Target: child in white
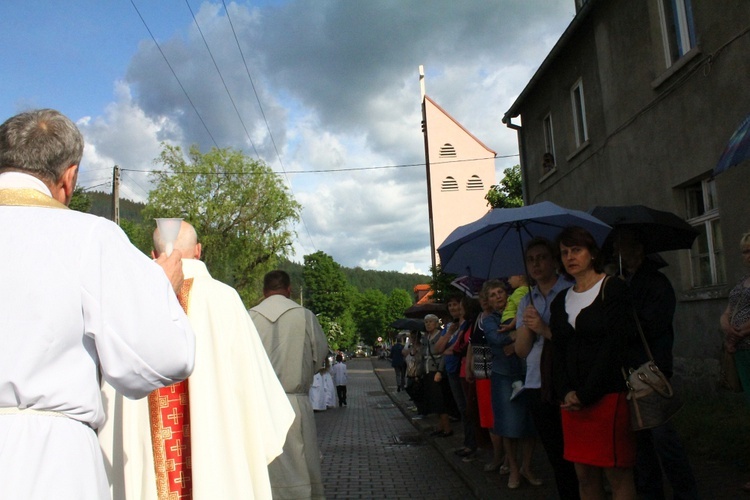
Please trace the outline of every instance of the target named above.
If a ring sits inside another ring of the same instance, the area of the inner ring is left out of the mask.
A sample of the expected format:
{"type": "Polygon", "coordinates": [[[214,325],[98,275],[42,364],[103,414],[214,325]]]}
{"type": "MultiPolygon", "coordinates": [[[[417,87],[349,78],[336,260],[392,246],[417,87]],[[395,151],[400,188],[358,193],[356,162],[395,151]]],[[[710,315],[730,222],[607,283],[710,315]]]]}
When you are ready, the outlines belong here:
{"type": "Polygon", "coordinates": [[[333,380],[334,385],[335,384],[339,402],[339,406],[347,406],[347,369],[346,365],[343,361],[343,356],[339,353],[336,357],[336,363],[330,369],[333,380]]]}

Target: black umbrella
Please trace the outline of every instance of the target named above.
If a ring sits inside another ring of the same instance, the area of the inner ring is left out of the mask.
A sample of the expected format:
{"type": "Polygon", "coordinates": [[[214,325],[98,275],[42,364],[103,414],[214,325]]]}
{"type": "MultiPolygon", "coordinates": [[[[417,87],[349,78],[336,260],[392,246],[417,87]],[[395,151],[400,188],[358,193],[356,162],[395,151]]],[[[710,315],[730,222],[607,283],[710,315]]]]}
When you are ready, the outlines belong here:
{"type": "Polygon", "coordinates": [[[420,319],[408,318],[401,318],[391,323],[389,326],[396,329],[404,330],[419,331],[423,331],[425,327],[424,321],[420,319]]]}
{"type": "MultiPolygon", "coordinates": [[[[674,213],[654,209],[641,205],[630,205],[628,206],[597,206],[589,210],[590,214],[615,228],[628,228],[634,230],[638,233],[640,242],[644,245],[644,253],[648,254],[666,251],[691,248],[695,239],[700,233],[674,213]]],[[[616,232],[616,230],[610,236],[611,239],[616,232]]]]}

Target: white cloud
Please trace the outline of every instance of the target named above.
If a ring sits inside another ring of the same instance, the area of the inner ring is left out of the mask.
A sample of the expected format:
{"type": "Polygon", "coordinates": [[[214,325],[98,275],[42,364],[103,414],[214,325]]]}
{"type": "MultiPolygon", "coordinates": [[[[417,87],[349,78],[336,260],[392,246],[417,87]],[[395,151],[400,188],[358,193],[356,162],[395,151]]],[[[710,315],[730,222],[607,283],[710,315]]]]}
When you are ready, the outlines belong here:
{"type": "MultiPolygon", "coordinates": [[[[360,168],[424,162],[417,67],[423,63],[427,71],[427,93],[485,144],[500,155],[517,154],[516,134],[501,123],[501,118],[574,14],[573,0],[507,0],[502,2],[435,0],[426,10],[423,2],[324,2],[299,0],[255,8],[229,3],[230,14],[245,57],[243,62],[222,4],[204,2],[196,16],[224,80],[223,84],[196,27],[191,23],[159,42],[179,80],[179,85],[151,39],[144,40],[132,58],[123,83],[117,83],[117,99],[100,116],[80,121],[88,143],[85,160],[89,169],[118,165],[148,170],[162,140],[188,145],[235,147],[252,156],[256,152],[279,173],[282,169],[267,130],[269,126],[286,172],[360,168]],[[266,121],[258,106],[255,91],[262,104],[266,121]]],[[[297,227],[299,241],[294,246],[297,261],[314,250],[323,250],[343,265],[428,273],[430,258],[424,166],[329,173],[288,174],[296,198],[303,206],[304,225],[297,227]]],[[[133,173],[131,191],[142,196],[147,186],[145,178],[133,173]]],[[[519,162],[517,157],[497,161],[498,172],[519,162]]]]}

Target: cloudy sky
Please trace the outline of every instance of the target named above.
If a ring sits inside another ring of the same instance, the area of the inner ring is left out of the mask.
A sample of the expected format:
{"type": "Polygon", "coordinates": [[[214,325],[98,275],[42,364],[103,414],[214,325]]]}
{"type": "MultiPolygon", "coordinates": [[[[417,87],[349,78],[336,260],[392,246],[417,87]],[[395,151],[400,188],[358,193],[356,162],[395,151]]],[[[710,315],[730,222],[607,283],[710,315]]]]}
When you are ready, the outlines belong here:
{"type": "Polygon", "coordinates": [[[425,66],[427,94],[501,157],[496,162],[497,175],[518,162],[516,137],[500,120],[574,16],[574,0],[263,0],[259,1],[137,0],[2,1],[0,40],[0,122],[19,111],[40,107],[57,108],[79,124],[87,142],[79,181],[83,186],[111,192],[112,166],[123,168],[121,196],[143,202],[149,190],[148,175],[163,141],[181,145],[233,147],[266,161],[283,179],[303,207],[302,222],[297,228],[296,259],[320,249],[346,267],[428,273],[430,258],[418,66],[425,66]]]}

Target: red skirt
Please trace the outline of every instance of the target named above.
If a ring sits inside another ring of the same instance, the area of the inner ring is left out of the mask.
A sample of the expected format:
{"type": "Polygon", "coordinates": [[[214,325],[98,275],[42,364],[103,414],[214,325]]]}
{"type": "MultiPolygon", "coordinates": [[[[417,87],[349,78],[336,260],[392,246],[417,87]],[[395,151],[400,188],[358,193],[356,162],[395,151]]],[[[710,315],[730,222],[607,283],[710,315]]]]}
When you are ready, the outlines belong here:
{"type": "Polygon", "coordinates": [[[476,379],[475,382],[477,395],[476,395],[479,411],[479,420],[481,428],[494,429],[494,416],[492,408],[492,403],[491,384],[490,379],[476,379]]]}
{"type": "Polygon", "coordinates": [[[561,410],[564,442],[564,458],[571,462],[601,467],[633,467],[635,463],[636,444],[634,432],[631,428],[629,410],[625,393],[609,393],[592,405],[576,411],[561,410]]]}

